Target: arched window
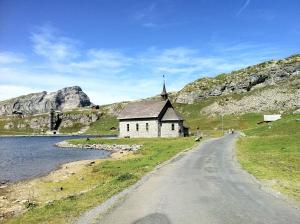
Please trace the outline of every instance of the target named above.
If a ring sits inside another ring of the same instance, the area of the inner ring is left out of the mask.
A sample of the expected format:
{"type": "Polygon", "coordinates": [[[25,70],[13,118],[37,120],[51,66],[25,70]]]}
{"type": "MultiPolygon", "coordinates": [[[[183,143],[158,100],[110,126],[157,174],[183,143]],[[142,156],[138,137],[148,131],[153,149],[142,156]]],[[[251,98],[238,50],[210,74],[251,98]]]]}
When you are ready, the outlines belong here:
{"type": "Polygon", "coordinates": [[[172,123],[171,128],[171,130],[175,130],[175,125],[176,124],[172,123]]]}
{"type": "Polygon", "coordinates": [[[139,131],[139,125],[140,124],[136,123],[136,131],[139,131]]]}

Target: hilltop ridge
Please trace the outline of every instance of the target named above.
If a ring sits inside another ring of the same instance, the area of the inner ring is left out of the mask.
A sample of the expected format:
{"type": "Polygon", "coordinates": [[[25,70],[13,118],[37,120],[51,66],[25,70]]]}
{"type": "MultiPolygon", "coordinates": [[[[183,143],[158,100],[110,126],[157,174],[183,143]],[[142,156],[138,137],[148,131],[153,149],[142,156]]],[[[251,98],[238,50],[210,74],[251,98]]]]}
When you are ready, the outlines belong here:
{"type": "Polygon", "coordinates": [[[212,78],[201,78],[188,84],[181,90],[175,94],[175,100],[179,103],[195,103],[209,97],[222,96],[233,94],[247,93],[257,89],[278,84],[293,77],[300,77],[300,54],[296,54],[281,60],[274,60],[268,61],[232,72],[228,73],[224,73],[212,78]]]}

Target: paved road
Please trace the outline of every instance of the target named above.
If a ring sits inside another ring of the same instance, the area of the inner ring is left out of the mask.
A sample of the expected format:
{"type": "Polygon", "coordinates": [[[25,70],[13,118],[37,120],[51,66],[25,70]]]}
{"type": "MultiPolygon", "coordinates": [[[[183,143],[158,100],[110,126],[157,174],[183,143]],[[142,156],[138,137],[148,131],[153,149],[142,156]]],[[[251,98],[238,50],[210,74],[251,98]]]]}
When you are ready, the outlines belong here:
{"type": "Polygon", "coordinates": [[[224,137],[206,142],[193,151],[186,152],[170,163],[157,171],[149,178],[138,187],[128,194],[124,200],[118,202],[110,211],[103,215],[96,223],[107,224],[200,224],[253,224],[267,223],[278,224],[293,224],[300,223],[300,210],[294,208],[282,200],[260,189],[258,183],[251,178],[247,173],[240,169],[234,158],[234,146],[235,136],[228,135],[224,137]]]}

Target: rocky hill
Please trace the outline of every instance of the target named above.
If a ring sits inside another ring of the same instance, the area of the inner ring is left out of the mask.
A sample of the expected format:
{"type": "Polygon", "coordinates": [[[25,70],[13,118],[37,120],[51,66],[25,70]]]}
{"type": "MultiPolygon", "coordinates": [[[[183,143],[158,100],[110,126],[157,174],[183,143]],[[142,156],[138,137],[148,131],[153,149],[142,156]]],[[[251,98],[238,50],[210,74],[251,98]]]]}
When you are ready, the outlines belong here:
{"type": "Polygon", "coordinates": [[[300,54],[294,55],[282,60],[274,60],[266,62],[226,74],[221,74],[213,78],[202,78],[188,84],[181,90],[177,93],[176,102],[181,103],[193,103],[201,101],[201,100],[209,97],[229,95],[235,93],[243,93],[250,92],[255,89],[276,84],[286,80],[292,77],[300,77],[300,54]]]}
{"type": "Polygon", "coordinates": [[[288,57],[282,60],[275,60],[269,61],[226,74],[222,74],[212,78],[202,78],[188,84],[181,90],[174,95],[174,101],[178,103],[185,103],[189,104],[198,103],[211,99],[212,104],[200,110],[205,114],[223,113],[224,114],[239,114],[248,112],[279,111],[297,111],[300,107],[300,54],[288,57]]]}
{"type": "Polygon", "coordinates": [[[45,91],[38,93],[34,93],[22,96],[4,101],[0,102],[0,115],[10,115],[17,112],[20,112],[24,114],[32,114],[45,113],[50,111],[50,109],[58,110],[63,111],[77,108],[82,107],[90,106],[92,104],[89,98],[82,90],[79,86],[74,86],[72,87],[67,87],[62,89],[55,92],[48,93],[45,91]]]}

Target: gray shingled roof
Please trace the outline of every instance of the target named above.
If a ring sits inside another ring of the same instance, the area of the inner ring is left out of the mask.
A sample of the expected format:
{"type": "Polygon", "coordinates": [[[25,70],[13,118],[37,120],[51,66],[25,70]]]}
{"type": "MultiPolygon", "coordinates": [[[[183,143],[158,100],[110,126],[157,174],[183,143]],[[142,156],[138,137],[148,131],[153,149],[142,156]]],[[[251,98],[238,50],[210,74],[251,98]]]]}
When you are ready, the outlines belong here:
{"type": "Polygon", "coordinates": [[[126,119],[145,118],[157,118],[168,101],[139,101],[141,102],[137,102],[129,103],[120,114],[119,113],[118,119],[126,119]]]}
{"type": "Polygon", "coordinates": [[[182,116],[171,107],[169,107],[164,115],[161,120],[164,121],[182,121],[184,120],[182,116]]]}

